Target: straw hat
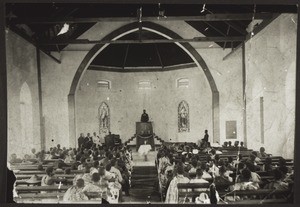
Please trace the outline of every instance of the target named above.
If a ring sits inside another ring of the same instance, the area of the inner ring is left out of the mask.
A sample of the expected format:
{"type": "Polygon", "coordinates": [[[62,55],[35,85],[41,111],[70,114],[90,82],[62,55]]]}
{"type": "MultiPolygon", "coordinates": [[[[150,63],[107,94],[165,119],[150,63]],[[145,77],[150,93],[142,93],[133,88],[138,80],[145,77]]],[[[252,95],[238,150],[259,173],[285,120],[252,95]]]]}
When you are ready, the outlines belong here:
{"type": "Polygon", "coordinates": [[[32,175],[30,179],[26,180],[26,183],[31,184],[36,184],[41,182],[40,178],[36,175],[32,175]]]}

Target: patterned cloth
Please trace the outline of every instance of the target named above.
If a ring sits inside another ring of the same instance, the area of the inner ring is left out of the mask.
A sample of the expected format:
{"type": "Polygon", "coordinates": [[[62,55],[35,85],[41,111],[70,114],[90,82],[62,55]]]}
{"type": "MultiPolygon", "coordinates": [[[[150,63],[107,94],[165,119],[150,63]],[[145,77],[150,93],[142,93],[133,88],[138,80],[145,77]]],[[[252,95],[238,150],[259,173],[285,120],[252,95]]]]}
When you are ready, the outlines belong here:
{"type": "Polygon", "coordinates": [[[107,199],[107,187],[103,186],[105,185],[100,185],[100,183],[91,183],[87,184],[83,189],[82,192],[87,193],[95,193],[98,195],[94,195],[94,196],[90,198],[90,200],[93,199],[98,200],[102,198],[107,199]]]}
{"type": "Polygon", "coordinates": [[[77,201],[88,200],[88,198],[83,192],[83,188],[79,188],[75,186],[73,186],[69,188],[66,192],[63,197],[63,201],[77,201]]]}
{"type": "Polygon", "coordinates": [[[81,177],[84,181],[85,185],[86,185],[92,182],[91,179],[92,178],[90,174],[91,173],[84,173],[82,177],[81,177]]]}
{"type": "Polygon", "coordinates": [[[75,186],[78,179],[82,178],[83,174],[78,174],[74,177],[73,182],[74,187],[75,186]]]}
{"type": "Polygon", "coordinates": [[[177,184],[180,183],[188,183],[189,181],[189,179],[188,178],[183,176],[184,175],[177,175],[177,176],[173,178],[173,179],[170,183],[169,187],[167,191],[165,203],[173,203],[173,204],[181,203],[184,201],[178,199],[178,189],[177,184]]]}
{"type": "Polygon", "coordinates": [[[158,172],[163,174],[166,168],[169,164],[169,159],[167,157],[163,157],[159,159],[159,161],[158,172]]]}

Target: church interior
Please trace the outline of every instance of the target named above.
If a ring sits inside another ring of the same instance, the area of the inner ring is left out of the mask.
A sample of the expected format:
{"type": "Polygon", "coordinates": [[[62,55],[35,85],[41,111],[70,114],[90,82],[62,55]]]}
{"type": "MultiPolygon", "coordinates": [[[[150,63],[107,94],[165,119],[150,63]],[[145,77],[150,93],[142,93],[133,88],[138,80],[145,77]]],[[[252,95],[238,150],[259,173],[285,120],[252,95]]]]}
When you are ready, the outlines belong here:
{"type": "Polygon", "coordinates": [[[197,204],[239,204],[294,203],[294,166],[296,103],[296,82],[298,10],[297,5],[226,4],[177,4],[149,3],[145,4],[91,3],[5,3],[5,37],[7,92],[7,165],[14,174],[13,200],[17,203],[107,203],[136,204],[156,203],[197,204]]]}

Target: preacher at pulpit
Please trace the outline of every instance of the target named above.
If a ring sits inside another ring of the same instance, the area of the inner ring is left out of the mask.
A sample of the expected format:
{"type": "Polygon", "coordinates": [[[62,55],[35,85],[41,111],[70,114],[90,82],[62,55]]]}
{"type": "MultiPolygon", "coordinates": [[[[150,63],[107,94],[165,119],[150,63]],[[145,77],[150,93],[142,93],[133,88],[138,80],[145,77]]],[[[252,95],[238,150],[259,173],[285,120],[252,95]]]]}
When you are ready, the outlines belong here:
{"type": "Polygon", "coordinates": [[[149,121],[149,117],[148,114],[147,114],[145,109],[144,108],[143,113],[141,116],[141,122],[148,122],[149,121]]]}

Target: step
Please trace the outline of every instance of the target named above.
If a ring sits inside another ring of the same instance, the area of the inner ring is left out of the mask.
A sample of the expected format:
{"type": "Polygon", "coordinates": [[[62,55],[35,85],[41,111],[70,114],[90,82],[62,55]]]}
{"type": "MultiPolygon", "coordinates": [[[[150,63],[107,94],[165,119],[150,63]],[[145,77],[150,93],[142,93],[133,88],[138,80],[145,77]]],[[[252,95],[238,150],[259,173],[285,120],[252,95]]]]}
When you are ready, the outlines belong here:
{"type": "Polygon", "coordinates": [[[159,175],[132,175],[131,178],[132,180],[136,179],[134,180],[143,179],[152,179],[156,178],[157,180],[158,176],[159,175]]]}
{"type": "Polygon", "coordinates": [[[133,180],[130,182],[134,183],[149,183],[150,182],[152,184],[158,180],[157,178],[151,178],[147,179],[133,180]]]}

